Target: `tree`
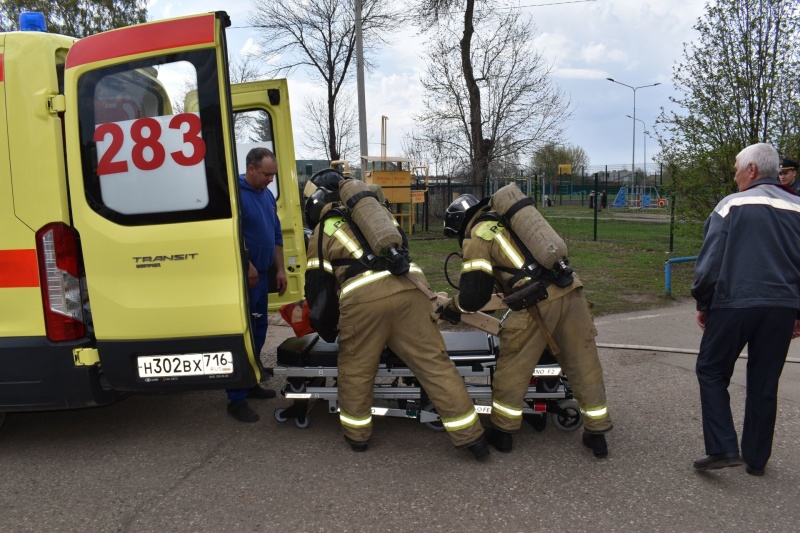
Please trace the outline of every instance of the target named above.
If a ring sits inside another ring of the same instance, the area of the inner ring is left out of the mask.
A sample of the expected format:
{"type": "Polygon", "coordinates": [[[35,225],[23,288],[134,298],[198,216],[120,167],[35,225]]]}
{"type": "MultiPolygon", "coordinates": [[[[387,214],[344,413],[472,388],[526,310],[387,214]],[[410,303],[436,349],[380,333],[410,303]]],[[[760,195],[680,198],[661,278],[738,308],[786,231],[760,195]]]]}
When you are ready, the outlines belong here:
{"type": "Polygon", "coordinates": [[[39,11],[44,14],[48,32],[61,34],[80,38],[108,30],[146,22],[148,0],[60,0],[56,2],[49,0],[3,0],[0,6],[0,31],[19,31],[19,12],[39,11]]]}
{"type": "Polygon", "coordinates": [[[357,136],[358,118],[355,104],[356,96],[349,91],[341,93],[334,103],[333,115],[334,119],[334,128],[337,133],[335,151],[331,151],[328,142],[329,138],[328,123],[328,109],[327,100],[321,96],[308,96],[301,111],[301,115],[306,125],[306,135],[302,143],[303,148],[313,153],[319,153],[320,149],[324,149],[325,157],[330,161],[346,159],[356,147],[355,141],[357,136]]]}
{"type": "Polygon", "coordinates": [[[548,142],[534,152],[531,162],[533,168],[539,175],[547,178],[551,178],[558,174],[558,166],[561,164],[568,164],[572,165],[572,171],[573,175],[580,175],[581,169],[589,166],[589,158],[585,151],[580,147],[576,145],[562,145],[552,142],[548,142]]]}
{"type": "Polygon", "coordinates": [[[569,100],[549,81],[550,68],[530,44],[535,36],[534,24],[523,20],[519,9],[512,8],[502,12],[496,9],[476,10],[476,0],[422,0],[419,7],[424,20],[434,23],[428,32],[433,32],[427,54],[427,69],[422,81],[425,94],[424,109],[419,119],[426,125],[428,131],[438,130],[437,135],[444,137],[452,149],[460,152],[471,167],[471,180],[476,183],[484,182],[501,161],[506,165],[543,141],[559,138],[563,130],[562,122],[570,116],[569,100]],[[456,23],[454,15],[463,4],[463,22],[456,23]]]}
{"type": "MultiPolygon", "coordinates": [[[[307,0],[301,3],[294,0],[253,0],[253,10],[249,18],[250,24],[264,31],[260,43],[263,57],[274,66],[274,72],[288,74],[297,69],[305,69],[323,81],[325,90],[326,115],[325,119],[326,151],[333,161],[341,158],[339,134],[336,111],[338,99],[345,84],[353,75],[351,67],[355,61],[355,17],[354,0],[307,0]]],[[[380,45],[387,43],[387,37],[393,29],[402,29],[405,19],[402,7],[386,0],[362,0],[362,35],[365,69],[372,69],[370,57],[380,45]]]]}
{"type": "Polygon", "coordinates": [[[669,112],[662,110],[659,120],[663,130],[658,132],[664,159],[674,177],[673,187],[682,199],[678,205],[684,215],[703,221],[722,197],[734,191],[733,167],[736,154],[746,146],[758,142],[770,142],[784,155],[797,155],[800,97],[797,75],[800,58],[800,10],[795,0],[718,0],[706,5],[705,15],[694,25],[700,36],[695,42],[684,44],[684,59],[673,71],[674,84],[683,95],[671,99],[681,110],[669,112]]]}

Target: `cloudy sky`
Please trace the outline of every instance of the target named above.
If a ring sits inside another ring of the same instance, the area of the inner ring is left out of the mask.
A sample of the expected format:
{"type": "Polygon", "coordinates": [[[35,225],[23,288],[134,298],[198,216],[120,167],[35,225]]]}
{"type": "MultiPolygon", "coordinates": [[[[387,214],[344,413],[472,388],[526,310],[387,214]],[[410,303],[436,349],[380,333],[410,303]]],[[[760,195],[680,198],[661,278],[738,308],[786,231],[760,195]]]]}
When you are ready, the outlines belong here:
{"type": "MultiPolygon", "coordinates": [[[[676,95],[672,82],[672,70],[677,61],[683,61],[683,45],[698,38],[693,24],[703,15],[705,0],[518,0],[525,14],[531,17],[538,30],[535,45],[553,65],[553,81],[571,98],[573,113],[566,126],[566,142],[580,146],[588,153],[592,165],[630,165],[632,157],[633,121],[625,115],[633,115],[633,90],[607,81],[608,77],[633,87],[662,83],[658,86],[636,90],[636,118],[642,120],[651,134],[660,108],[669,105],[668,97],[676,95]]],[[[367,127],[370,155],[379,155],[381,116],[388,116],[387,154],[401,155],[402,136],[413,128],[413,115],[418,112],[421,93],[419,78],[425,67],[420,55],[425,42],[412,26],[406,31],[396,35],[392,46],[385,48],[377,60],[378,68],[366,78],[367,127]]],[[[150,0],[149,19],[154,20],[219,10],[227,10],[232,22],[228,35],[230,53],[239,55],[257,50],[258,32],[248,26],[251,0],[150,0]]],[[[319,154],[305,153],[301,143],[304,127],[299,111],[307,95],[314,91],[314,85],[300,72],[289,77],[297,158],[319,158],[319,154]]],[[[656,141],[643,135],[642,122],[636,122],[635,161],[638,167],[644,161],[643,138],[648,162],[658,152],[656,141]]]]}

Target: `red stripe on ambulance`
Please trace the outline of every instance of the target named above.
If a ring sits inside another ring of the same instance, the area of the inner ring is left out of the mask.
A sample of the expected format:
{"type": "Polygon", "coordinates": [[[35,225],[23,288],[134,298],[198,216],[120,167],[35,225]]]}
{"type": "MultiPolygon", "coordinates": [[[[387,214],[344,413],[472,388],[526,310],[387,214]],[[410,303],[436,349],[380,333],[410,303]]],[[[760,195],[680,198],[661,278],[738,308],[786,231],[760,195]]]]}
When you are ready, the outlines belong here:
{"type": "Polygon", "coordinates": [[[37,263],[37,254],[35,249],[23,249],[21,250],[0,250],[0,288],[39,287],[39,275],[37,263]]]}
{"type": "Polygon", "coordinates": [[[181,19],[169,22],[170,28],[165,28],[165,23],[140,25],[107,32],[83,38],[76,42],[70,50],[66,62],[67,68],[72,68],[85,64],[124,56],[128,56],[160,50],[207,44],[212,46],[215,42],[215,22],[216,18],[212,13],[206,16],[181,19]]]}

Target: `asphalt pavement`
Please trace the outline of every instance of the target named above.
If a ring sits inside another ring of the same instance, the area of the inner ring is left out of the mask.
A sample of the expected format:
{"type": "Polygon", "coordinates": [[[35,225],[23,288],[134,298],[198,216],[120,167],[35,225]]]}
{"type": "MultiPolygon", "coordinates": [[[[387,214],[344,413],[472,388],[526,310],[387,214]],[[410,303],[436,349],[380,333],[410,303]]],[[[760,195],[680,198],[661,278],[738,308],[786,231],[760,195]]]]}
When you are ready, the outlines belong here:
{"type": "MultiPolygon", "coordinates": [[[[524,423],[510,454],[493,453],[488,464],[476,463],[468,452],[453,449],[447,437],[412,420],[376,417],[373,440],[367,453],[353,453],[343,441],[337,417],[317,404],[308,430],[275,421],[272,411],[291,402],[282,398],[250,402],[262,417],[258,424],[239,424],[226,414],[224,391],[133,396],[108,407],[71,411],[9,414],[0,434],[0,531],[162,532],[275,531],[322,532],[435,532],[796,531],[800,522],[800,505],[797,500],[800,483],[800,364],[787,364],[782,379],[774,450],[764,478],[749,477],[741,467],[703,474],[692,471],[692,461],[704,455],[694,354],[635,349],[600,348],[614,430],[609,435],[610,457],[599,461],[580,443],[581,431],[563,432],[549,424],[541,433],[524,423]]],[[[665,309],[597,317],[598,344],[697,350],[701,333],[694,321],[693,302],[687,299],[665,309]]],[[[735,421],[740,429],[744,397],[743,375],[739,369],[730,388],[735,421]]],[[[289,327],[270,326],[267,361],[273,360],[277,343],[292,334],[289,327]]],[[[800,341],[794,341],[789,357],[800,358],[800,341]]],[[[278,388],[281,384],[275,376],[267,385],[278,388]]]]}

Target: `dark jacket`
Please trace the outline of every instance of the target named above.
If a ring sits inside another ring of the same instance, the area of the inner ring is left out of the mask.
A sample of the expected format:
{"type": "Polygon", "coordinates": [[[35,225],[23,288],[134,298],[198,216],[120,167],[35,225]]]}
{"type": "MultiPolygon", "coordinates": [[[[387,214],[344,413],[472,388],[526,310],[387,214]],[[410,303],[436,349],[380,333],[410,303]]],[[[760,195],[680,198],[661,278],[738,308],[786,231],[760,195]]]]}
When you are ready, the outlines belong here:
{"type": "Polygon", "coordinates": [[[696,277],[691,292],[696,301],[698,311],[720,308],[774,307],[800,309],[800,198],[783,187],[777,179],[763,178],[754,182],[747,190],[727,196],[718,204],[704,225],[704,241],[695,266],[696,277]]]}

